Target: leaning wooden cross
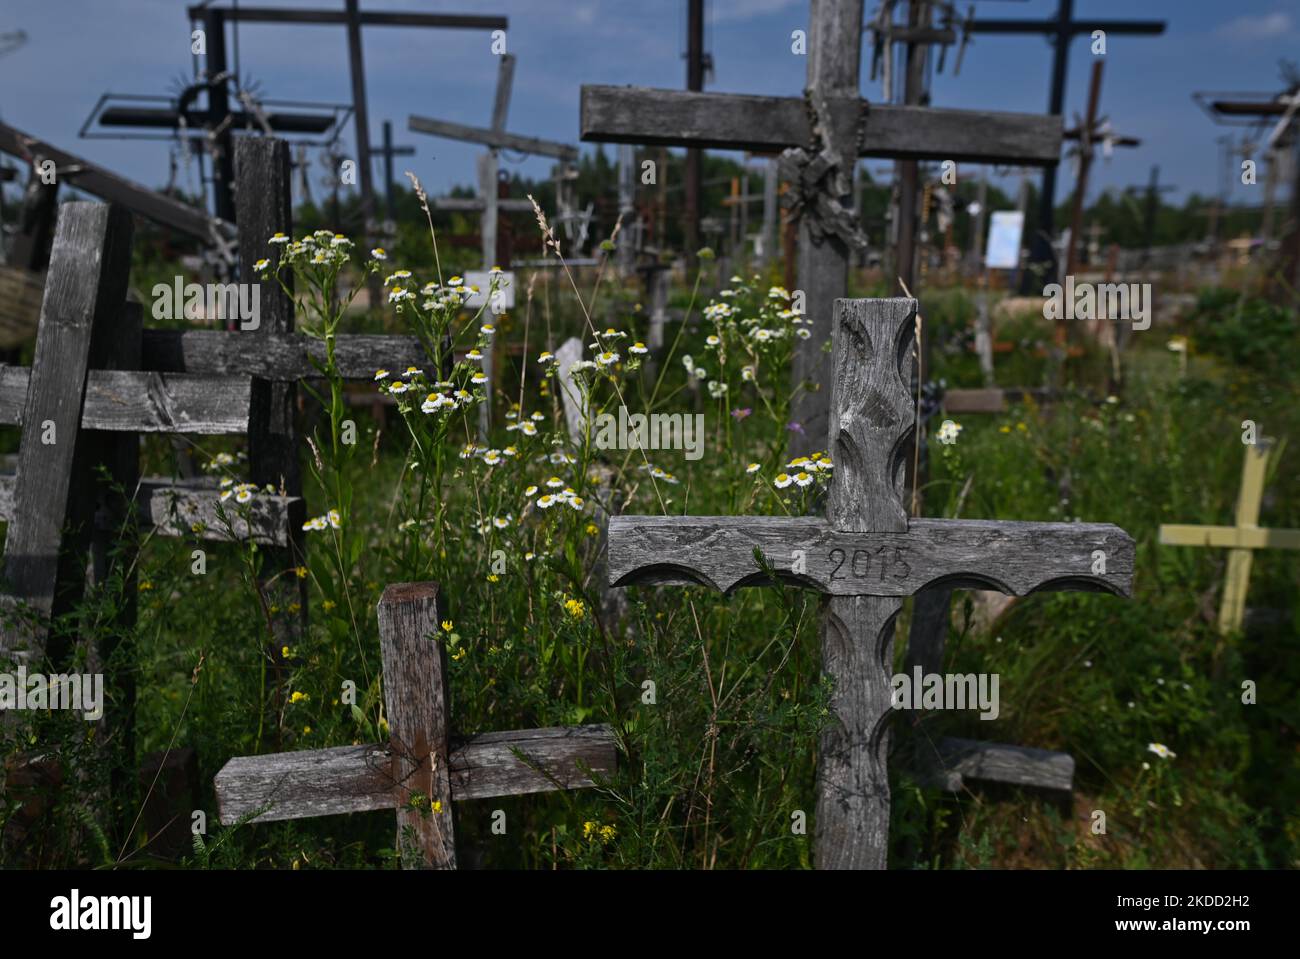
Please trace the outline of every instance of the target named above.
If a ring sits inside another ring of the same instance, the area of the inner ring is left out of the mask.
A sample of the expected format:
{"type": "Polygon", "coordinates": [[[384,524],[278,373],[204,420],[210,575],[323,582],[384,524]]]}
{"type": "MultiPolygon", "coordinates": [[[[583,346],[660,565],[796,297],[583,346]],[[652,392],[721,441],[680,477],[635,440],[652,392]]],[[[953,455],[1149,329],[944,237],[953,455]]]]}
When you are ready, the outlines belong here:
{"type": "Polygon", "coordinates": [[[768,581],[754,554],[759,549],[780,579],[826,593],[822,634],[823,668],[835,683],[830,703],[832,721],[823,736],[819,757],[815,860],[819,868],[884,868],[887,857],[889,790],[886,766],[894,620],[905,597],[931,586],[990,588],[1019,595],[1033,591],[1073,589],[1129,595],[1134,561],[1134,541],[1115,525],[924,519],[908,519],[903,499],[904,453],[915,425],[906,383],[914,349],[915,299],[836,300],[833,315],[830,449],[835,473],[827,497],[827,517],[766,517],[614,516],[609,523],[609,571],[611,585],[658,584],[704,585],[727,592],[768,581]]]}
{"type": "Polygon", "coordinates": [[[447,674],[444,647],[438,639],[438,587],[433,582],[387,586],[378,606],[385,698],[390,734],[389,743],[234,758],[214,777],[221,823],[229,825],[254,812],[254,822],[389,809],[397,809],[397,845],[405,867],[456,868],[452,802],[593,786],[592,776],[611,773],[616,765],[614,735],[606,725],[558,727],[479,734],[456,744],[449,737],[447,674]]]}
{"type": "Polygon", "coordinates": [[[740,95],[626,87],[584,85],[581,89],[581,139],[590,141],[782,153],[782,178],[792,183],[785,200],[799,218],[797,282],[806,297],[812,336],[798,343],[791,377],[796,388],[790,415],[804,430],[792,436],[791,451],[805,452],[816,447],[826,428],[830,359],[824,348],[831,326],[830,303],[846,294],[850,252],[866,244],[852,208],[852,172],[859,156],[1025,165],[1056,165],[1063,135],[1060,117],[871,104],[860,97],[859,79],[863,0],[812,0],[806,41],[807,81],[804,98],[740,95]],[[805,381],[820,385],[821,389],[798,389],[805,381]]]}
{"type": "Polygon", "coordinates": [[[1230,552],[1218,620],[1218,630],[1223,634],[1239,632],[1243,625],[1254,549],[1300,549],[1300,529],[1262,529],[1258,524],[1269,459],[1272,455],[1273,440],[1261,436],[1257,444],[1247,445],[1234,526],[1160,525],[1159,542],[1163,545],[1226,547],[1230,552]]]}

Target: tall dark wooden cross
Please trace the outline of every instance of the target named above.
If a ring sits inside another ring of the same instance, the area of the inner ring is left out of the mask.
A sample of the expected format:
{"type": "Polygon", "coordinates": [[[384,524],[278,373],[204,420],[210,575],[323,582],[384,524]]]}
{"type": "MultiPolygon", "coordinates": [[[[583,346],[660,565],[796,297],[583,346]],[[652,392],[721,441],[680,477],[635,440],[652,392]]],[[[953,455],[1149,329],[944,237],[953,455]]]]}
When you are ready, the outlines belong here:
{"type": "MultiPolygon", "coordinates": [[[[1146,21],[1084,19],[1073,19],[1074,0],[1059,0],[1056,17],[1042,20],[1026,19],[975,19],[966,25],[969,32],[977,34],[1040,35],[1047,36],[1053,45],[1052,77],[1049,98],[1049,113],[1058,118],[1063,112],[1069,47],[1072,40],[1078,35],[1090,35],[1099,30],[1104,32],[1108,38],[1112,35],[1136,35],[1153,36],[1163,34],[1166,22],[1153,20],[1146,21]]],[[[1056,181],[1056,165],[1045,166],[1039,202],[1038,228],[1033,235],[1030,250],[1030,263],[1039,267],[1038,276],[1033,269],[1024,271],[1022,292],[1030,292],[1036,283],[1041,287],[1043,266],[1053,260],[1051,245],[1054,229],[1054,201],[1056,181]]]]}
{"type": "Polygon", "coordinates": [[[887,860],[889,812],[888,754],[894,621],[906,596],[937,586],[993,589],[1013,594],[1066,589],[1130,594],[1135,544],[1125,531],[1111,524],[1013,522],[908,518],[903,490],[904,458],[915,420],[907,385],[914,349],[915,299],[838,300],[833,305],[830,452],[835,466],[824,517],[615,516],[610,519],[608,564],[610,585],[702,585],[725,591],[767,583],[755,549],[781,580],[825,594],[821,644],[823,669],[833,681],[830,724],[823,734],[818,767],[815,862],[819,868],[884,868],[887,860]]]}
{"type": "Polygon", "coordinates": [[[792,376],[796,388],[790,416],[804,432],[793,435],[792,450],[802,453],[817,447],[827,428],[830,358],[824,348],[829,338],[832,302],[846,294],[850,253],[865,242],[852,211],[852,172],[858,156],[923,159],[933,158],[984,163],[1053,164],[1059,156],[1062,123],[1055,117],[868,104],[859,94],[863,0],[812,0],[807,39],[807,84],[804,98],[685,92],[675,90],[583,85],[581,92],[582,140],[775,152],[783,151],[784,178],[793,182],[785,200],[799,215],[798,286],[804,293],[813,336],[798,343],[792,376]]]}
{"type": "Polygon", "coordinates": [[[190,19],[204,22],[208,45],[207,72],[210,77],[224,73],[224,23],[270,23],[284,25],[344,25],[347,33],[358,171],[364,221],[368,231],[375,214],[373,183],[361,31],[362,26],[375,26],[507,30],[508,19],[500,16],[395,12],[361,12],[358,0],[344,0],[344,10],[241,7],[220,8],[206,5],[188,8],[190,19]],[[216,60],[214,51],[220,51],[220,61],[216,60]]]}

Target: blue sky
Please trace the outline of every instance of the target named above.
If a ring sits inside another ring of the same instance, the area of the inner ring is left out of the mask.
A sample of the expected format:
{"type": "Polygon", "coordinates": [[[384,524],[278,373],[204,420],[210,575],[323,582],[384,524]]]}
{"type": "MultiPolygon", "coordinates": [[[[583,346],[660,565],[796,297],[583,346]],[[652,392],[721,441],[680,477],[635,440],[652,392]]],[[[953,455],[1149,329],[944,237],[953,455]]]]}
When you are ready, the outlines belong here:
{"type": "MultiPolygon", "coordinates": [[[[1276,91],[1280,86],[1277,62],[1287,55],[1300,59],[1300,4],[1293,0],[1076,0],[1076,17],[1163,18],[1169,23],[1164,37],[1110,37],[1101,106],[1118,131],[1143,137],[1144,145],[1098,165],[1092,190],[1145,182],[1152,164],[1160,164],[1163,179],[1186,191],[1210,192],[1221,174],[1215,138],[1223,134],[1191,100],[1192,90],[1276,91]]],[[[78,141],[76,133],[101,92],[166,93],[191,70],[186,0],[7,0],[0,12],[0,33],[22,28],[30,36],[26,46],[0,59],[0,116],[7,122],[151,186],[167,181],[167,145],[158,142],[78,141]]],[[[362,0],[362,9],[504,14],[510,18],[508,46],[518,59],[508,127],[514,132],[573,142],[577,140],[579,87],[584,82],[676,87],[684,85],[685,0],[362,0]]],[[[394,121],[399,140],[419,150],[398,167],[414,169],[434,192],[472,180],[476,148],[405,131],[410,113],[487,126],[498,67],[486,31],[373,28],[363,30],[372,136],[385,118],[394,121]]],[[[706,0],[706,44],[716,68],[707,90],[799,95],[807,60],[790,52],[790,31],[807,26],[808,0],[706,0]]],[[[345,31],[339,26],[286,27],[247,23],[238,32],[241,69],[274,98],[344,102],[350,100],[345,31]]],[[[1042,113],[1047,108],[1050,50],[1045,38],[979,36],[967,52],[960,76],[936,75],[932,102],[940,106],[1042,113]]],[[[1092,57],[1085,37],[1071,46],[1066,116],[1083,112],[1092,57]]],[[[1056,0],[981,0],[977,11],[981,17],[1047,17],[1056,9],[1056,0]]],[[[342,0],[259,0],[245,5],[343,8],[342,0]]],[[[518,165],[527,174],[544,177],[550,162],[539,158],[518,165]]],[[[866,80],[870,60],[864,57],[863,94],[870,100],[880,99],[879,85],[866,80]]],[[[1235,199],[1254,200],[1247,187],[1235,186],[1235,199]]],[[[1061,197],[1072,178],[1066,165],[1061,197]]]]}

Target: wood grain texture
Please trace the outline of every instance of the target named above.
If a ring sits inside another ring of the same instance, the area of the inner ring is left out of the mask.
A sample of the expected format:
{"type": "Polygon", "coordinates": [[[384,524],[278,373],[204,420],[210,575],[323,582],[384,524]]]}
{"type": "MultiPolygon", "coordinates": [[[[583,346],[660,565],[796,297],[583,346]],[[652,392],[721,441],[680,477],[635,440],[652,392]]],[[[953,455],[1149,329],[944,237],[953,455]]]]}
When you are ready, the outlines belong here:
{"type": "MultiPolygon", "coordinates": [[[[81,420],[81,428],[116,432],[198,434],[242,434],[247,430],[250,386],[248,377],[150,373],[134,371],[92,370],[88,374],[81,420]]],[[[32,370],[22,367],[0,366],[0,425],[23,425],[24,407],[32,370]]]]}
{"type": "Polygon", "coordinates": [[[827,499],[827,515],[831,524],[841,530],[901,531],[908,529],[903,487],[906,454],[915,425],[913,405],[907,386],[915,349],[916,300],[895,297],[891,299],[838,299],[834,305],[832,337],[834,370],[830,399],[830,425],[828,444],[835,469],[827,499]]]}
{"type": "Polygon", "coordinates": [[[622,515],[609,518],[609,574],[611,585],[700,585],[726,592],[768,583],[753,555],[759,548],[781,581],[835,595],[908,596],[926,587],[991,589],[1015,595],[1065,589],[1108,592],[1130,597],[1136,547],[1126,532],[1112,524],[1046,523],[976,520],[912,519],[904,533],[842,532],[816,517],[675,517],[622,515]],[[1106,552],[1106,574],[1092,574],[1095,549],[1106,552]],[[802,551],[806,571],[795,573],[796,551],[802,551]]]}
{"type": "MultiPolygon", "coordinates": [[[[255,376],[269,380],[288,381],[319,376],[325,362],[325,345],[322,340],[294,333],[153,330],[144,330],[143,368],[152,371],[255,376]]],[[[429,356],[417,337],[392,335],[340,335],[336,342],[336,363],[343,378],[372,381],[377,369],[401,370],[409,366],[426,367],[430,362],[429,356]]]]}
{"type": "MultiPolygon", "coordinates": [[[[802,98],[690,92],[656,88],[582,85],[579,121],[583,142],[608,142],[666,146],[687,146],[771,153],[810,142],[808,120],[802,98]]],[[[969,111],[872,103],[866,122],[861,156],[906,159],[949,159],[959,162],[1004,163],[1041,166],[1059,162],[1063,127],[1060,117],[985,111],[969,111]]],[[[855,97],[832,101],[830,108],[836,122],[855,122],[862,102],[855,97]]]]}
{"type": "MultiPolygon", "coordinates": [[[[392,751],[388,745],[373,744],[230,759],[214,779],[221,823],[228,825],[262,807],[270,807],[253,821],[261,822],[396,808],[392,767],[392,751]]],[[[616,742],[612,729],[604,724],[487,733],[451,742],[449,766],[452,802],[592,787],[595,783],[591,775],[608,776],[616,769],[616,742]]]]}
{"type": "Polygon", "coordinates": [[[435,583],[389,585],[377,605],[384,676],[384,694],[390,732],[391,768],[397,812],[397,842],[404,868],[455,869],[456,860],[449,764],[449,695],[447,690],[445,650],[439,638],[438,588],[435,583]]]}
{"type": "MultiPolygon", "coordinates": [[[[260,493],[244,508],[231,502],[221,503],[218,490],[196,488],[181,484],[174,484],[164,478],[145,478],[136,487],[135,504],[142,527],[162,536],[227,542],[251,540],[266,545],[285,546],[289,542],[288,531],[289,516],[295,504],[294,498],[260,493]]],[[[14,514],[15,476],[0,474],[0,520],[10,521],[14,514]]],[[[98,525],[104,532],[114,532],[120,527],[110,520],[98,525]]]]}
{"type": "MultiPolygon", "coordinates": [[[[79,600],[84,584],[89,531],[92,464],[87,459],[79,428],[93,341],[97,328],[106,336],[125,299],[133,228],[130,216],[122,207],[78,201],[61,206],[47,277],[33,367],[26,394],[23,421],[29,425],[21,437],[13,514],[5,543],[5,580],[14,598],[31,606],[42,617],[57,616],[79,600]],[[54,442],[46,442],[44,423],[54,424],[54,442]],[[71,538],[65,549],[64,536],[69,526],[71,538]]],[[[13,651],[23,647],[36,658],[44,651],[47,631],[43,626],[31,631],[19,626],[6,630],[0,647],[13,651]]]]}
{"type": "Polygon", "coordinates": [[[70,185],[110,202],[114,202],[150,220],[197,239],[206,244],[210,243],[213,229],[228,234],[234,232],[230,225],[208,215],[205,210],[181,202],[112,173],[78,156],[69,153],[4,123],[0,123],[0,151],[19,157],[38,156],[53,160],[60,170],[77,170],[67,177],[70,185]]]}
{"type": "MultiPolygon", "coordinates": [[[[295,646],[307,627],[307,581],[290,572],[306,562],[300,455],[304,451],[296,420],[297,383],[255,377],[250,386],[247,430],[250,480],[260,489],[269,485],[279,494],[289,498],[288,544],[284,548],[270,547],[263,550],[259,577],[272,617],[267,653],[276,668],[267,671],[268,683],[273,684],[273,694],[267,701],[273,710],[278,702],[284,647],[295,646]]],[[[275,137],[239,138],[235,145],[238,186],[236,197],[237,219],[240,226],[240,277],[247,282],[255,281],[257,260],[277,257],[269,241],[276,232],[292,235],[290,172],[288,143],[275,137]]],[[[278,281],[260,281],[260,328],[240,334],[252,342],[293,333],[296,316],[291,275],[282,287],[278,281]]]]}
{"type": "Polygon", "coordinates": [[[828,703],[832,718],[822,734],[818,759],[815,846],[815,863],[818,869],[884,869],[887,865],[890,795],[887,765],[892,696],[890,683],[895,619],[903,601],[895,597],[837,596],[824,601],[821,645],[822,669],[835,683],[828,703]]]}
{"type": "Polygon", "coordinates": [[[932,748],[937,752],[938,782],[943,788],[953,791],[962,790],[965,780],[984,781],[1068,792],[1072,790],[1075,761],[1069,754],[1043,749],[945,737],[932,748]]]}

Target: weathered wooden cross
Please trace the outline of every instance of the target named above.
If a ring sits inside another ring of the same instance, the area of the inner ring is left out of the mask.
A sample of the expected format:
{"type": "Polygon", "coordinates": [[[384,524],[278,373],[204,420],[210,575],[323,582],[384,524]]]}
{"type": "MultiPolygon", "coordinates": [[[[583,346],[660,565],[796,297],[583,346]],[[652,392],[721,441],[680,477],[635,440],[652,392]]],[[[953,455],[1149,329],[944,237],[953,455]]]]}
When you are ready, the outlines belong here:
{"type": "Polygon", "coordinates": [[[858,92],[863,0],[812,0],[807,40],[807,84],[804,98],[690,92],[662,89],[584,85],[581,90],[581,136],[582,140],[775,152],[784,150],[783,167],[795,174],[786,199],[799,215],[797,286],[805,293],[813,336],[798,343],[791,375],[796,391],[790,415],[804,430],[792,436],[792,450],[803,453],[817,446],[826,431],[831,357],[823,349],[829,337],[832,302],[846,294],[850,251],[865,242],[851,208],[852,172],[858,156],[1040,165],[1056,164],[1061,147],[1060,117],[868,104],[858,92]],[[821,389],[797,390],[806,381],[821,389]]]}
{"type": "Polygon", "coordinates": [[[1164,545],[1199,546],[1229,548],[1229,558],[1217,627],[1222,635],[1240,631],[1245,617],[1247,595],[1254,550],[1266,548],[1300,550],[1300,529],[1272,529],[1259,527],[1258,522],[1269,460],[1273,454],[1273,440],[1261,436],[1257,443],[1246,448],[1234,526],[1160,525],[1159,542],[1164,545]]]}
{"type": "Polygon", "coordinates": [[[1125,531],[1113,525],[925,519],[908,519],[903,492],[904,457],[915,422],[906,382],[914,349],[915,299],[836,300],[833,313],[830,450],[835,474],[827,496],[827,517],[764,517],[614,516],[609,523],[609,574],[611,585],[658,584],[703,585],[727,592],[767,581],[754,555],[757,548],[781,580],[825,593],[821,644],[823,668],[832,679],[831,724],[823,734],[819,758],[815,861],[819,868],[882,868],[886,865],[889,815],[888,752],[894,620],[906,596],[934,586],[990,588],[1020,596],[1032,591],[1072,589],[1130,595],[1135,544],[1125,531]]]}
{"type": "Polygon", "coordinates": [[[613,731],[606,725],[558,727],[479,734],[458,743],[449,738],[448,697],[445,649],[439,639],[438,586],[434,583],[388,585],[377,607],[390,742],[231,759],[214,778],[221,823],[228,825],[253,812],[257,822],[389,809],[397,810],[397,846],[405,867],[456,868],[452,801],[591,787],[593,774],[610,774],[617,765],[613,731]]]}

